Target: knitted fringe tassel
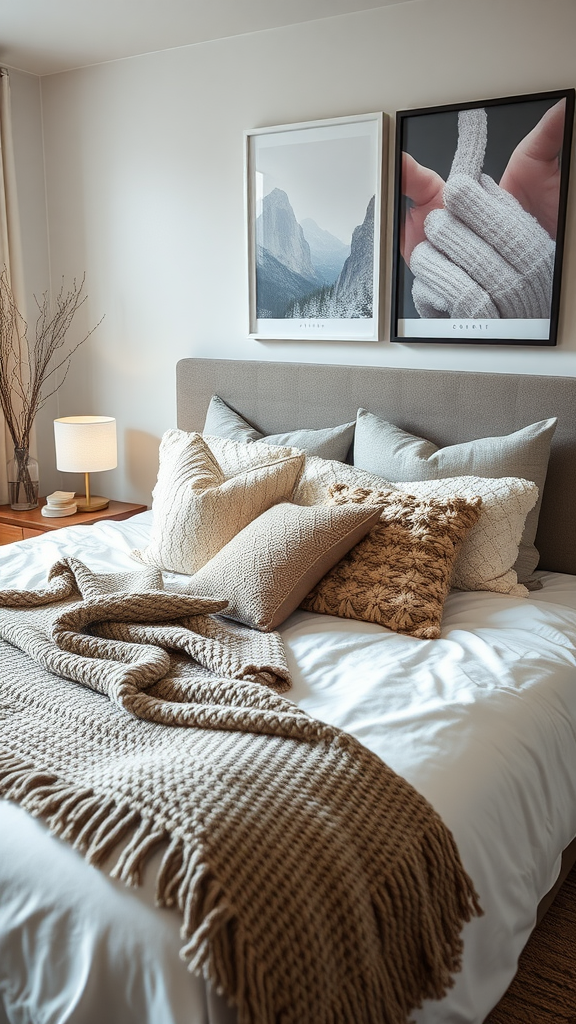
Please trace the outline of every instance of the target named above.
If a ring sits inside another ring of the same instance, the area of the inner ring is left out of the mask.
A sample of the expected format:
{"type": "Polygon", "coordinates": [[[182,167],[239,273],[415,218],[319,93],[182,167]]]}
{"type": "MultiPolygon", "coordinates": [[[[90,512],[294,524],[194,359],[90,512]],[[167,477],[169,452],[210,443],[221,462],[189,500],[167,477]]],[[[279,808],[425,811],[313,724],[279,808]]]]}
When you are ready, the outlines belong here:
{"type": "Polygon", "coordinates": [[[410,857],[397,863],[394,876],[385,890],[372,894],[372,901],[381,936],[383,970],[379,982],[385,994],[386,1014],[381,1024],[406,1024],[409,1013],[426,999],[442,999],[454,983],[453,974],[460,969],[463,943],[460,933],[464,924],[482,913],[473,884],[462,867],[454,840],[440,822],[431,823],[410,857]]]}
{"type": "MultiPolygon", "coordinates": [[[[220,885],[202,860],[201,851],[176,836],[170,838],[166,830],[133,810],[125,803],[117,804],[112,799],[96,796],[89,788],[77,788],[57,779],[56,775],[39,771],[12,755],[0,756],[0,792],[5,798],[15,800],[33,816],[42,816],[51,832],[69,841],[92,865],[101,866],[130,831],[134,833],[110,872],[111,876],[131,886],[140,884],[143,866],[153,850],[161,843],[169,840],[156,879],[156,902],[163,907],[177,906],[183,917],[181,932],[184,944],[180,954],[190,970],[203,976],[220,995],[225,994],[239,1009],[238,1024],[261,1024],[274,1018],[273,997],[264,967],[255,961],[253,951],[220,885]]],[[[349,1024],[350,1019],[333,1024],[349,1024]]]]}
{"type": "Polygon", "coordinates": [[[140,814],[125,803],[118,805],[113,799],[95,795],[91,788],[72,785],[58,779],[54,774],[39,771],[30,764],[22,763],[17,756],[10,754],[0,755],[0,794],[7,799],[12,800],[35,817],[42,817],[51,833],[68,841],[94,866],[101,866],[114,849],[140,820],[140,814]]]}
{"type": "Polygon", "coordinates": [[[176,902],[175,893],[183,876],[185,869],[183,851],[183,841],[175,835],[171,841],[163,857],[157,877],[155,900],[158,906],[173,907],[176,902]]]}
{"type": "MultiPolygon", "coordinates": [[[[42,815],[52,833],[66,839],[93,864],[101,867],[122,840],[133,832],[110,874],[128,885],[139,885],[145,861],[160,843],[168,842],[156,878],[156,903],[166,907],[177,906],[182,915],[181,935],[184,942],[180,955],[192,972],[200,974],[238,1009],[238,1024],[264,1024],[275,1018],[274,995],[262,962],[256,962],[252,946],[225,893],[202,858],[202,850],[132,809],[126,802],[118,804],[111,798],[96,796],[91,789],[72,786],[8,753],[0,756],[0,795],[15,800],[34,816],[42,815]]],[[[381,950],[372,969],[340,986],[337,1004],[322,1007],[321,1024],[348,1024],[358,1021],[382,1024],[406,1024],[410,1011],[426,999],[441,999],[453,983],[452,976],[459,968],[462,951],[461,928],[475,914],[482,914],[474,887],[461,865],[454,840],[440,820],[429,822],[420,842],[413,847],[410,858],[399,860],[387,885],[371,895],[381,950]]]]}
{"type": "Polygon", "coordinates": [[[179,955],[187,964],[189,970],[203,977],[219,995],[223,995],[238,1009],[238,1024],[262,1024],[275,1018],[273,995],[266,972],[262,964],[256,962],[252,948],[220,884],[203,861],[201,852],[178,837],[173,837],[165,852],[157,877],[156,902],[162,906],[177,906],[182,915],[181,937],[185,941],[179,955]]]}
{"type": "Polygon", "coordinates": [[[144,865],[154,849],[169,837],[164,827],[157,827],[152,819],[144,818],[141,822],[127,846],[123,850],[114,867],[110,873],[112,877],[122,881],[126,886],[136,887],[141,884],[144,865]]]}

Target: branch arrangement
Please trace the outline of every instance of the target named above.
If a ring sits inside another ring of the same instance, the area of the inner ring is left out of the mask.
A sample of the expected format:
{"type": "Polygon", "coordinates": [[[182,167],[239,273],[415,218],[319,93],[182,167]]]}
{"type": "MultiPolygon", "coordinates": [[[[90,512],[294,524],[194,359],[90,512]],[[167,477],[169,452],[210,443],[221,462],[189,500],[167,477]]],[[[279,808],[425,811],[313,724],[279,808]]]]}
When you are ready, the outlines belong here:
{"type": "Polygon", "coordinates": [[[38,412],[46,402],[63,384],[68,373],[72,355],[91,335],[99,324],[94,327],[77,343],[66,349],[65,342],[68,331],[76,314],[87,298],[84,292],[84,276],[79,285],[75,279],[67,292],[63,284],[51,307],[46,291],[40,301],[35,297],[38,313],[33,342],[29,337],[27,324],[17,307],[5,266],[0,275],[0,403],[15,449],[28,449],[32,424],[38,412]],[[59,381],[56,376],[59,371],[63,371],[59,381]]]}

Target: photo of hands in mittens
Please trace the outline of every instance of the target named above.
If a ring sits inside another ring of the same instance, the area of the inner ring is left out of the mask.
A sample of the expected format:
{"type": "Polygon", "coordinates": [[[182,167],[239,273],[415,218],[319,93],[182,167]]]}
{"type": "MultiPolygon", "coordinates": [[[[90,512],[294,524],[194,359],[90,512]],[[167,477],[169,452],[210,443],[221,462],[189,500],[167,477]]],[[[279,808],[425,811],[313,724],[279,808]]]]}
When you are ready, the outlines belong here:
{"type": "MultiPolygon", "coordinates": [[[[436,124],[447,140],[457,127],[456,147],[451,162],[444,178],[439,158],[427,164],[415,158],[408,145],[401,152],[402,217],[399,227],[399,248],[404,267],[399,316],[404,318],[482,320],[488,323],[499,320],[541,321],[543,337],[551,316],[561,189],[562,153],[565,137],[567,98],[553,99],[542,113],[543,102],[532,104],[533,126],[506,153],[506,107],[479,106],[446,113],[436,124]],[[492,174],[485,172],[489,143],[492,174]]],[[[406,139],[414,140],[413,153],[437,155],[440,147],[430,124],[422,117],[412,125],[406,139]]],[[[513,324],[509,326],[507,337],[514,337],[513,324]]],[[[510,104],[510,119],[515,110],[510,104]]]]}

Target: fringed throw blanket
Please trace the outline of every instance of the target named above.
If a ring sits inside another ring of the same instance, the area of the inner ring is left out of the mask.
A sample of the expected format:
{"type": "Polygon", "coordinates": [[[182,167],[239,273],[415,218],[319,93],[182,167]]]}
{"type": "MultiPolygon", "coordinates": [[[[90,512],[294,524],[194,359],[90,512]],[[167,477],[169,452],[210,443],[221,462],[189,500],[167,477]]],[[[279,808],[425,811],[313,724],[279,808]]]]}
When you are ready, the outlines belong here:
{"type": "Polygon", "coordinates": [[[479,908],[472,884],[463,870],[452,836],[427,801],[347,733],[314,720],[276,692],[290,685],[279,636],[258,634],[211,616],[223,605],[161,590],[160,574],[94,577],[81,563],[69,560],[55,566],[44,592],[0,592],[0,651],[0,792],[47,822],[52,832],[68,841],[95,865],[103,865],[118,845],[123,844],[112,875],[136,886],[150,852],[162,843],[164,852],[156,882],[157,903],[177,907],[182,916],[183,959],[237,1007],[239,1024],[406,1024],[410,1010],[426,998],[441,998],[460,964],[462,926],[479,908]]]}

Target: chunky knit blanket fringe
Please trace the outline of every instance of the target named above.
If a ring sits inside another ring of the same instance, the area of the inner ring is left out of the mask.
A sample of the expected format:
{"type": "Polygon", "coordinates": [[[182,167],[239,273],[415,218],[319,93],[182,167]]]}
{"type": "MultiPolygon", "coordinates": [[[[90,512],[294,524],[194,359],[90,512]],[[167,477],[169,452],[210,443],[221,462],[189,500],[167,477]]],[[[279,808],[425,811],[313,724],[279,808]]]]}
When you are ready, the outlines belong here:
{"type": "Polygon", "coordinates": [[[406,1024],[410,1011],[427,998],[442,998],[460,965],[462,925],[480,911],[472,882],[463,870],[452,835],[425,799],[350,735],[311,718],[275,691],[290,685],[279,638],[264,639],[209,615],[223,606],[163,591],[150,573],[95,577],[80,563],[69,560],[55,567],[45,591],[0,593],[0,793],[45,821],[51,831],[127,885],[138,885],[150,854],[160,846],[164,850],[156,881],[157,905],[177,908],[182,916],[182,959],[237,1008],[238,1024],[406,1024]]]}

